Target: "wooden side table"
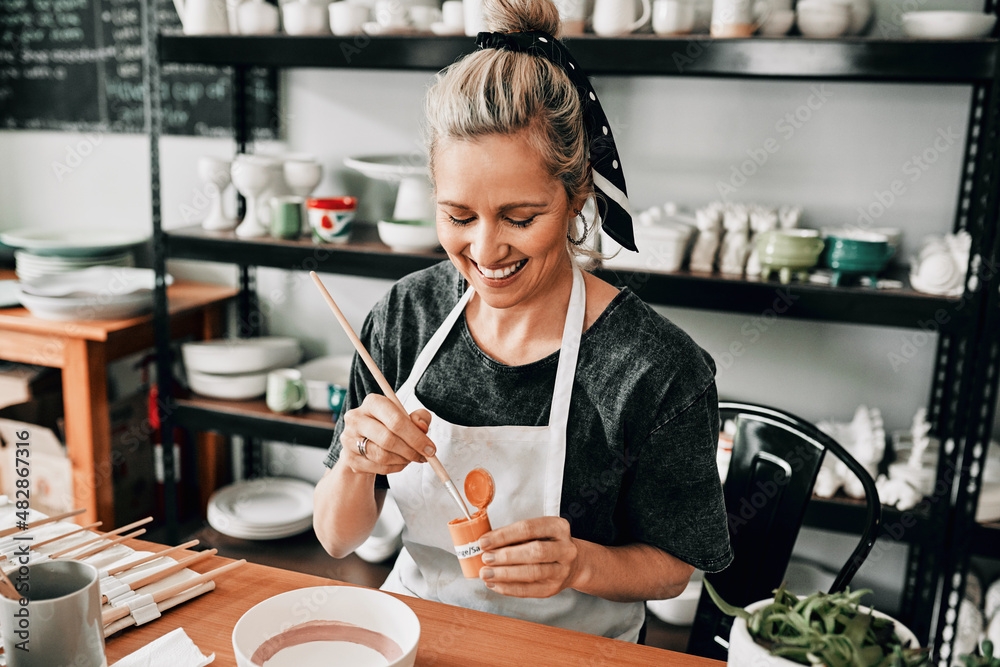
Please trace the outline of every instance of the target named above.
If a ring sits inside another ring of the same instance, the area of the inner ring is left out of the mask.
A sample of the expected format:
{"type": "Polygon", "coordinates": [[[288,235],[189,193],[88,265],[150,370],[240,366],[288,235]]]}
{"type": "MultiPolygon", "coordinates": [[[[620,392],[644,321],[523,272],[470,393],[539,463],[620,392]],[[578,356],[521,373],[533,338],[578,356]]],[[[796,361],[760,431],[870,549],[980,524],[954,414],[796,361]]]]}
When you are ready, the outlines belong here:
{"type": "MultiPolygon", "coordinates": [[[[53,321],[36,318],[24,307],[0,309],[0,359],[59,368],[62,376],[67,451],[73,471],[74,506],[87,510],[75,519],[82,525],[100,520],[105,530],[115,524],[113,488],[111,477],[111,439],[107,389],[107,363],[154,346],[152,314],[124,320],[76,321],[53,321]]],[[[212,284],[177,281],[168,288],[171,338],[192,335],[200,339],[216,338],[223,333],[223,307],[226,301],[237,294],[236,288],[212,284]]],[[[13,272],[0,270],[0,279],[14,278],[13,272]]]]}

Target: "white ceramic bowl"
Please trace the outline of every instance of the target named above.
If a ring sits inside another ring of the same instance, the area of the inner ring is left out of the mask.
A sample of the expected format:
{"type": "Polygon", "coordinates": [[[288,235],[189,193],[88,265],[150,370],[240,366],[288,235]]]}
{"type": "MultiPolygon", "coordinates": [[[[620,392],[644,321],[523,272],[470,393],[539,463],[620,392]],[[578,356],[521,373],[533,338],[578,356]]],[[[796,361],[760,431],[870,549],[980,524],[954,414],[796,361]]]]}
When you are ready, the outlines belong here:
{"type": "Polygon", "coordinates": [[[903,29],[907,36],[918,38],[947,39],[978,38],[989,36],[996,22],[996,17],[989,14],[975,12],[957,11],[918,11],[903,13],[903,29]]]}
{"type": "Polygon", "coordinates": [[[786,35],[795,23],[796,13],[792,10],[772,10],[769,14],[762,22],[757,32],[762,36],[769,36],[774,37],[786,35]]]}
{"type": "Polygon", "coordinates": [[[440,245],[437,234],[436,225],[433,221],[413,220],[382,220],[377,223],[377,228],[380,240],[394,250],[405,252],[434,250],[440,245]]]}
{"type": "Polygon", "coordinates": [[[294,366],[301,358],[302,351],[298,340],[290,337],[272,336],[264,336],[250,339],[224,339],[184,343],[181,348],[185,369],[190,372],[230,375],[260,372],[276,368],[294,366]]]}
{"type": "MultiPolygon", "coordinates": [[[[738,617],[734,621],[730,635],[727,665],[731,667],[775,667],[794,666],[799,664],[782,657],[772,656],[766,648],[757,644],[747,630],[746,621],[738,617]]],[[[916,638],[910,630],[896,620],[881,612],[873,609],[872,614],[878,617],[889,618],[894,621],[896,634],[905,645],[908,641],[911,647],[920,646],[916,638]]],[[[756,602],[746,607],[747,612],[752,612],[771,603],[773,599],[756,602]]],[[[859,610],[868,611],[869,607],[859,606],[859,610]]]]}
{"type": "Polygon", "coordinates": [[[153,309],[153,294],[149,290],[115,296],[105,295],[92,295],[84,297],[50,296],[40,296],[27,293],[23,290],[19,290],[19,302],[35,316],[41,319],[60,321],[83,321],[128,319],[141,315],[153,309]]]}
{"type": "Polygon", "coordinates": [[[196,371],[189,369],[187,371],[187,377],[190,388],[197,393],[208,397],[229,400],[246,400],[261,397],[266,393],[267,372],[221,375],[196,371]]]}
{"type": "Polygon", "coordinates": [[[245,613],[235,625],[232,636],[237,667],[257,667],[250,657],[266,642],[280,633],[289,632],[285,637],[291,640],[294,627],[310,622],[320,627],[315,631],[330,636],[335,641],[314,641],[289,647],[276,653],[266,664],[270,667],[363,667],[367,665],[387,665],[391,667],[408,667],[414,664],[420,635],[420,624],[416,615],[405,603],[386,593],[366,588],[343,585],[305,588],[280,594],[257,604],[245,613]],[[398,650],[399,656],[387,659],[368,646],[351,641],[336,640],[353,627],[386,637],[398,650]]]}
{"type": "Polygon", "coordinates": [[[659,619],[670,624],[680,626],[690,626],[694,621],[698,604],[703,588],[703,572],[696,570],[692,576],[691,580],[683,592],[675,598],[664,600],[655,600],[647,601],[647,608],[659,619]]]}
{"type": "Polygon", "coordinates": [[[332,355],[313,359],[298,367],[306,384],[308,397],[307,407],[312,410],[331,412],[331,404],[330,400],[332,392],[348,389],[350,381],[350,373],[353,355],[332,355]]]}
{"type": "Polygon", "coordinates": [[[804,36],[816,38],[832,38],[840,36],[846,33],[851,23],[851,13],[849,5],[831,4],[830,5],[820,6],[809,5],[797,8],[796,13],[797,25],[804,36]]]}

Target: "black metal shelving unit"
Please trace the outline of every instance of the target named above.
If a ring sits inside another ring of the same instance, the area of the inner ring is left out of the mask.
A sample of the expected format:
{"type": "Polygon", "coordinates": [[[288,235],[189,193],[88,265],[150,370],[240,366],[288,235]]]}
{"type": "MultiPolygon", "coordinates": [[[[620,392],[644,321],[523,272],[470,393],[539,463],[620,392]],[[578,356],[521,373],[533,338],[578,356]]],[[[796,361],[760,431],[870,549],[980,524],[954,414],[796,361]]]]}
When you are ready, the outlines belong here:
{"type": "MultiPolygon", "coordinates": [[[[674,40],[641,35],[612,39],[587,36],[567,40],[579,61],[591,74],[910,83],[972,86],[969,129],[953,231],[967,229],[973,237],[969,279],[961,298],[934,297],[905,288],[892,291],[765,282],[683,272],[669,273],[597,270],[599,276],[630,288],[650,303],[759,314],[783,297],[788,308],[781,316],[866,325],[925,328],[938,322],[939,339],[928,412],[936,435],[945,443],[937,472],[941,490],[915,510],[901,512],[886,507],[882,537],[910,545],[901,618],[924,641],[933,641],[935,661],[948,667],[956,616],[948,613],[954,592],[962,590],[970,554],[1000,556],[1000,525],[978,526],[972,519],[993,418],[1000,364],[1000,271],[994,270],[1000,258],[996,193],[1000,178],[1000,140],[998,136],[998,39],[931,41],[856,38],[817,40],[800,38],[715,40],[698,35],[674,40]]],[[[150,47],[151,89],[157,91],[160,62],[207,64],[232,68],[234,93],[234,137],[238,152],[246,151],[250,137],[243,100],[247,71],[253,67],[281,68],[300,67],[437,71],[475,48],[466,37],[393,36],[373,37],[206,36],[160,35],[150,47]]],[[[253,307],[253,266],[264,266],[394,279],[445,259],[443,253],[397,254],[364,234],[343,246],[316,246],[307,241],[246,240],[197,228],[160,230],[157,155],[153,151],[153,211],[159,271],[166,257],[229,262],[241,266],[244,315],[253,307]]],[[[172,405],[166,416],[179,426],[326,446],[333,425],[297,418],[280,421],[263,411],[253,414],[191,399],[172,405]]],[[[806,514],[805,525],[847,532],[857,531],[863,510],[855,501],[813,500],[806,514]]],[[[160,368],[169,370],[169,341],[159,338],[160,368]]],[[[158,290],[158,313],[165,313],[165,291],[158,290]]],[[[151,129],[154,149],[159,129],[151,129]]]]}

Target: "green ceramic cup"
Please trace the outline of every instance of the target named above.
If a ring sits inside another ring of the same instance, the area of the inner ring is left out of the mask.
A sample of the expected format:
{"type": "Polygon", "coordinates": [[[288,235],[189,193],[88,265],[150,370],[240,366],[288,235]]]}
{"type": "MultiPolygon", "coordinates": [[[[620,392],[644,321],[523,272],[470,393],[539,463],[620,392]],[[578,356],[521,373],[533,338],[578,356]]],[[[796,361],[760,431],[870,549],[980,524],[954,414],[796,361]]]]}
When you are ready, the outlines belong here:
{"type": "Polygon", "coordinates": [[[303,227],[304,207],[304,198],[295,196],[278,196],[271,200],[271,211],[270,232],[272,237],[282,239],[290,239],[297,238],[301,235],[303,227]]]}
{"type": "Polygon", "coordinates": [[[882,271],[895,252],[884,235],[862,232],[853,232],[849,234],[828,233],[825,257],[827,265],[834,271],[846,274],[874,274],[882,271]]]}
{"type": "Polygon", "coordinates": [[[819,231],[810,229],[789,229],[764,232],[757,237],[755,244],[761,264],[774,269],[788,268],[795,270],[804,270],[815,266],[824,246],[824,242],[819,236],[819,231]]]}

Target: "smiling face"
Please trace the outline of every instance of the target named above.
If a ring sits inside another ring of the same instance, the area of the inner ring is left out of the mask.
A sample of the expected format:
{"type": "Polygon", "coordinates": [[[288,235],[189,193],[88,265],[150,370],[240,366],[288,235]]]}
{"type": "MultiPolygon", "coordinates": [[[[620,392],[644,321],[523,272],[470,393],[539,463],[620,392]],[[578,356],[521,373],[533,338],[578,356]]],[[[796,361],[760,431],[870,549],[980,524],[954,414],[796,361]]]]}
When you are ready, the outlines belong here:
{"type": "Polygon", "coordinates": [[[572,279],[571,262],[566,239],[569,220],[575,215],[575,208],[568,200],[563,184],[545,171],[541,160],[524,135],[520,133],[515,135],[491,135],[473,140],[449,139],[439,145],[435,159],[435,172],[438,234],[442,245],[454,264],[487,305],[496,308],[509,308],[517,305],[543,302],[548,294],[563,287],[572,279]]]}

